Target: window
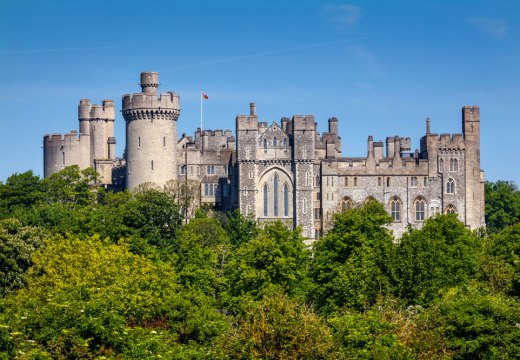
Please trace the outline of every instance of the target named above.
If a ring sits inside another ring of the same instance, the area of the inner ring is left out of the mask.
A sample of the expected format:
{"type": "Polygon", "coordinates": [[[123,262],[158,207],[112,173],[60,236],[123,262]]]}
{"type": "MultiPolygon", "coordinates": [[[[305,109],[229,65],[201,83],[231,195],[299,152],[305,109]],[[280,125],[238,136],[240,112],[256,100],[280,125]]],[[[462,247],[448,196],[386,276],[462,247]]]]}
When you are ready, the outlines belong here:
{"type": "Polygon", "coordinates": [[[400,213],[401,203],[398,197],[393,197],[391,201],[391,215],[394,222],[400,222],[401,220],[400,213]]]}
{"type": "Polygon", "coordinates": [[[425,215],[426,203],[424,199],[422,198],[418,198],[415,202],[415,220],[418,221],[424,221],[425,219],[425,215]]]}
{"type": "Polygon", "coordinates": [[[387,177],[386,182],[386,186],[389,187],[390,185],[390,177],[387,177]]]}
{"type": "Polygon", "coordinates": [[[154,162],[155,161],[151,160],[151,169],[153,172],[154,168],[154,162]]]}
{"type": "Polygon", "coordinates": [[[348,187],[349,185],[349,180],[347,176],[345,179],[345,187],[348,187]]]}
{"type": "Polygon", "coordinates": [[[287,139],[284,139],[283,142],[283,146],[286,150],[287,148],[287,139]]]}
{"type": "Polygon", "coordinates": [[[353,201],[348,197],[344,197],[341,204],[342,211],[344,211],[351,210],[353,207],[353,201]]]}
{"type": "Polygon", "coordinates": [[[418,186],[418,182],[417,177],[411,177],[411,185],[412,187],[416,187],[418,186]]]}
{"type": "Polygon", "coordinates": [[[264,150],[265,149],[267,149],[267,139],[264,138],[263,143],[264,150]]]}
{"type": "Polygon", "coordinates": [[[458,170],[458,160],[456,159],[450,159],[450,171],[455,172],[459,171],[458,170]]]}
{"type": "Polygon", "coordinates": [[[62,155],[62,164],[65,165],[65,152],[63,152],[62,155]]]}
{"type": "Polygon", "coordinates": [[[208,165],[207,168],[207,172],[208,176],[209,174],[213,174],[215,173],[215,169],[213,165],[208,165]]]}
{"type": "Polygon", "coordinates": [[[209,196],[213,196],[214,194],[214,186],[211,184],[209,184],[209,196]]]}
{"type": "Polygon", "coordinates": [[[264,211],[263,210],[265,218],[267,215],[268,217],[268,187],[266,182],[264,185],[264,205],[263,203],[264,211]]]}
{"type": "Polygon", "coordinates": [[[276,173],[274,176],[273,194],[274,200],[273,198],[274,211],[274,215],[275,217],[278,216],[278,176],[276,173]]]}
{"type": "Polygon", "coordinates": [[[354,187],[357,187],[358,185],[358,181],[357,177],[354,177],[354,187]]]}
{"type": "Polygon", "coordinates": [[[428,177],[424,177],[423,180],[423,186],[426,187],[428,186],[428,177]]]}
{"type": "Polygon", "coordinates": [[[315,208],[314,211],[314,218],[315,220],[319,220],[320,218],[320,210],[319,208],[315,208]]]}
{"type": "Polygon", "coordinates": [[[453,179],[451,178],[447,180],[446,192],[450,194],[456,193],[455,192],[455,183],[453,179]]]}
{"type": "Polygon", "coordinates": [[[205,196],[209,196],[209,185],[207,184],[205,184],[204,189],[204,194],[205,196]]]}
{"type": "Polygon", "coordinates": [[[439,161],[439,172],[443,172],[444,170],[444,161],[445,160],[441,159],[439,161]]]}
{"type": "Polygon", "coordinates": [[[452,205],[451,204],[447,206],[446,210],[446,214],[456,214],[456,208],[452,205]]]}
{"type": "Polygon", "coordinates": [[[320,178],[318,174],[315,179],[315,186],[319,186],[320,184],[320,178]]]}
{"type": "Polygon", "coordinates": [[[166,147],[166,137],[163,137],[163,147],[166,147]]]}
{"type": "Polygon", "coordinates": [[[319,192],[317,192],[316,196],[316,200],[319,201],[321,200],[321,193],[319,192]]]}
{"type": "Polygon", "coordinates": [[[315,239],[319,239],[320,237],[320,231],[319,229],[315,229],[315,239]]]}
{"type": "Polygon", "coordinates": [[[284,185],[284,216],[289,216],[289,188],[286,182],[284,185]]]}
{"type": "Polygon", "coordinates": [[[381,177],[378,177],[378,186],[380,187],[382,185],[382,181],[381,177]]]}
{"type": "Polygon", "coordinates": [[[309,172],[306,172],[305,177],[306,181],[306,185],[308,186],[312,185],[310,184],[311,180],[311,177],[309,172]]]}
{"type": "Polygon", "coordinates": [[[277,139],[275,136],[273,139],[273,147],[276,147],[277,145],[277,139]]]}
{"type": "Polygon", "coordinates": [[[223,166],[223,171],[226,176],[227,174],[228,169],[227,166],[223,166]]]}
{"type": "Polygon", "coordinates": [[[141,146],[141,139],[142,138],[138,137],[138,148],[142,147],[141,146]]]}
{"type": "Polygon", "coordinates": [[[214,184],[213,187],[213,192],[215,196],[217,196],[217,192],[218,184],[214,184]]]}
{"type": "Polygon", "coordinates": [[[182,165],[180,166],[179,167],[179,174],[181,175],[185,175],[186,173],[186,165],[182,165]]]}

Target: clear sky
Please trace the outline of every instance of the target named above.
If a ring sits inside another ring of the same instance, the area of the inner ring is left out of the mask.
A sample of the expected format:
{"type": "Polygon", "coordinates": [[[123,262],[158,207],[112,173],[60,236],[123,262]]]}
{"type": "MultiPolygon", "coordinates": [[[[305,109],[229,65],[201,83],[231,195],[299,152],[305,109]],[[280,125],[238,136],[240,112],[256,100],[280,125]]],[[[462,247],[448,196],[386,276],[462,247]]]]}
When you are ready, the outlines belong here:
{"type": "MultiPolygon", "coordinates": [[[[114,1],[0,0],[0,182],[13,173],[30,170],[42,175],[42,136],[48,133],[63,133],[77,128],[77,105],[83,97],[98,103],[103,99],[114,99],[119,111],[123,93],[139,92],[139,72],[159,71],[162,91],[175,91],[180,95],[182,111],[178,123],[179,134],[192,134],[199,124],[199,96],[201,88],[210,96],[204,105],[204,128],[234,128],[236,115],[248,113],[250,101],[256,102],[260,120],[270,122],[297,114],[315,114],[320,131],[325,131],[328,117],[338,116],[344,156],[366,156],[366,138],[372,134],[376,141],[393,135],[410,136],[414,150],[425,131],[425,118],[431,117],[433,133],[461,133],[461,106],[478,104],[481,109],[481,160],[488,180],[512,180],[520,184],[520,156],[518,135],[520,128],[520,0],[410,1],[205,1],[114,1]]],[[[116,122],[117,151],[120,156],[124,148],[124,121],[118,111],[116,122]]]]}

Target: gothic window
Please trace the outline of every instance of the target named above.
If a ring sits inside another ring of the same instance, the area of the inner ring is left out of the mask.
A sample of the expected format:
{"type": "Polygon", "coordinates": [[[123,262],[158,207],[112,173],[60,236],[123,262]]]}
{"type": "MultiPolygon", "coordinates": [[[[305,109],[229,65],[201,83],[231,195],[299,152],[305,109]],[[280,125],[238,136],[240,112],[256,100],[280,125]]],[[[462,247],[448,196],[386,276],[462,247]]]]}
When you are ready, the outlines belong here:
{"type": "Polygon", "coordinates": [[[213,196],[214,194],[214,188],[212,184],[209,184],[209,196],[213,196]]]}
{"type": "Polygon", "coordinates": [[[204,195],[207,196],[209,195],[209,185],[207,184],[205,184],[204,189],[204,195]]]}
{"type": "Polygon", "coordinates": [[[348,197],[344,197],[341,203],[341,207],[342,211],[346,211],[352,209],[353,207],[353,201],[348,197]]]}
{"type": "Polygon", "coordinates": [[[393,197],[390,203],[391,205],[391,215],[394,222],[400,222],[401,220],[401,203],[398,197],[393,197]]]}
{"type": "Polygon", "coordinates": [[[456,193],[455,192],[455,183],[453,179],[451,178],[449,179],[448,179],[446,187],[446,192],[450,194],[456,193]]]}
{"type": "Polygon", "coordinates": [[[207,174],[214,174],[214,170],[215,170],[213,165],[208,165],[207,168],[207,174]]]}
{"type": "Polygon", "coordinates": [[[364,204],[368,204],[368,203],[376,201],[376,199],[374,197],[370,196],[366,198],[364,202],[364,204]]]}
{"type": "Polygon", "coordinates": [[[389,187],[390,185],[390,177],[387,177],[386,182],[386,186],[389,187]]]}
{"type": "Polygon", "coordinates": [[[264,198],[263,200],[264,214],[265,218],[268,214],[268,186],[266,182],[264,185],[264,195],[263,193],[264,198]]]}
{"type": "Polygon", "coordinates": [[[426,202],[423,198],[417,198],[415,202],[415,220],[418,221],[423,221],[425,220],[425,216],[426,202]]]}
{"type": "Polygon", "coordinates": [[[381,177],[378,177],[378,186],[380,187],[382,183],[382,181],[381,177]]]}
{"type": "Polygon", "coordinates": [[[264,150],[265,149],[267,149],[267,139],[264,138],[263,143],[264,150]]]}
{"type": "Polygon", "coordinates": [[[345,187],[348,187],[349,185],[349,181],[348,177],[345,177],[345,187]]]}
{"type": "Polygon", "coordinates": [[[444,170],[444,161],[445,160],[441,159],[439,161],[439,172],[443,172],[444,170]]]}
{"type": "Polygon", "coordinates": [[[289,188],[286,182],[284,185],[284,216],[286,216],[286,218],[289,214],[289,188]]]}
{"type": "Polygon", "coordinates": [[[315,186],[319,186],[320,184],[320,178],[318,174],[315,179],[315,186]]]}
{"type": "Polygon", "coordinates": [[[413,187],[417,187],[418,184],[417,177],[411,177],[411,186],[413,187]]]}
{"type": "Polygon", "coordinates": [[[454,206],[450,204],[450,205],[447,206],[446,210],[446,214],[456,214],[456,210],[455,206],[454,206]]]}
{"type": "Polygon", "coordinates": [[[450,171],[455,172],[459,171],[458,170],[458,160],[456,159],[450,159],[450,171]]]}
{"type": "Polygon", "coordinates": [[[357,187],[358,185],[358,181],[357,177],[354,177],[354,185],[352,186],[357,187]]]}
{"type": "Polygon", "coordinates": [[[278,175],[276,174],[274,175],[273,188],[273,195],[274,215],[275,217],[278,216],[278,175]]]}
{"type": "Polygon", "coordinates": [[[273,147],[276,147],[277,145],[277,139],[275,136],[273,139],[273,147]]]}
{"type": "Polygon", "coordinates": [[[214,191],[214,195],[217,196],[217,189],[218,185],[216,184],[213,185],[214,191]]]}
{"type": "Polygon", "coordinates": [[[316,196],[316,200],[319,201],[321,200],[321,193],[319,192],[317,192],[316,196]]]}

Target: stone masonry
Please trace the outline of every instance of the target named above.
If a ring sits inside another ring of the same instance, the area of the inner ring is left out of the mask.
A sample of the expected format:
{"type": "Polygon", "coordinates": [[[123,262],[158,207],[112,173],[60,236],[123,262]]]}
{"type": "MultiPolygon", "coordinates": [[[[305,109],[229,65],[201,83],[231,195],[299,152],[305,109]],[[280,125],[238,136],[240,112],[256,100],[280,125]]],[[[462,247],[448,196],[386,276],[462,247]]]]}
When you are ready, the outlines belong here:
{"type": "Polygon", "coordinates": [[[196,130],[194,136],[177,135],[176,123],[180,113],[180,97],[173,92],[157,94],[159,80],[157,72],[142,72],[141,77],[141,93],[123,96],[122,113],[126,123],[126,148],[122,160],[115,157],[114,118],[114,103],[105,99],[101,105],[92,105],[89,100],[81,100],[79,108],[80,133],[45,135],[44,140],[44,177],[48,176],[68,165],[76,164],[83,168],[91,166],[100,172],[103,185],[132,190],[145,183],[152,183],[161,187],[172,181],[196,183],[199,201],[221,210],[239,209],[243,214],[252,216],[260,223],[279,219],[292,228],[301,227],[305,237],[311,240],[321,237],[330,226],[334,213],[358,206],[372,199],[382,202],[393,219],[390,227],[399,238],[408,226],[421,227],[427,218],[438,213],[454,213],[471,229],[484,227],[484,173],[480,168],[480,116],[478,106],[462,107],[462,134],[435,134],[430,132],[430,119],[426,120],[426,133],[420,140],[420,149],[411,151],[411,138],[396,136],[387,137],[385,142],[374,142],[372,136],[368,136],[366,157],[342,157],[338,118],[328,119],[328,131],[320,134],[313,115],[297,115],[270,123],[259,121],[254,102],[250,104],[249,115],[236,116],[236,139],[231,130],[196,130]]]}

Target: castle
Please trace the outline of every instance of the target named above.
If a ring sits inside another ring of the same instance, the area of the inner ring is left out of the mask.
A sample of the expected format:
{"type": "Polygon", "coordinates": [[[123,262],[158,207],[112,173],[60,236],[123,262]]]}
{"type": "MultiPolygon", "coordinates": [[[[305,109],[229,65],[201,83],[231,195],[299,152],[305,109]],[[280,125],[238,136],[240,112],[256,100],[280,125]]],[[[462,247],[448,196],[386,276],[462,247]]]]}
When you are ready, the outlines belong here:
{"type": "Polygon", "coordinates": [[[337,118],[328,119],[328,131],[320,134],[314,116],[295,116],[270,124],[259,121],[255,104],[251,102],[249,115],[236,116],[236,139],[231,130],[196,130],[194,137],[183,135],[178,137],[176,125],[180,112],[180,97],[174,92],[158,93],[159,80],[157,72],[142,72],[141,77],[141,93],[123,95],[121,111],[126,123],[126,146],[122,160],[115,157],[114,112],[113,100],[104,100],[101,105],[94,105],[88,100],[81,100],[78,108],[79,133],[45,135],[43,143],[45,177],[69,165],[76,164],[83,168],[91,166],[98,172],[104,185],[132,190],[145,182],[163,186],[170,180],[195,183],[200,202],[224,210],[239,208],[243,214],[252,215],[260,222],[280,219],[290,227],[300,226],[308,239],[318,239],[327,230],[333,214],[374,199],[383,204],[394,221],[389,226],[399,238],[409,224],[418,228],[429,217],[439,213],[454,213],[471,229],[484,227],[484,173],[480,168],[480,124],[479,107],[463,106],[462,111],[462,134],[431,134],[429,118],[426,123],[426,134],[420,139],[420,150],[411,151],[411,138],[396,136],[386,138],[386,153],[384,142],[375,142],[368,136],[367,157],[343,157],[337,118]]]}

